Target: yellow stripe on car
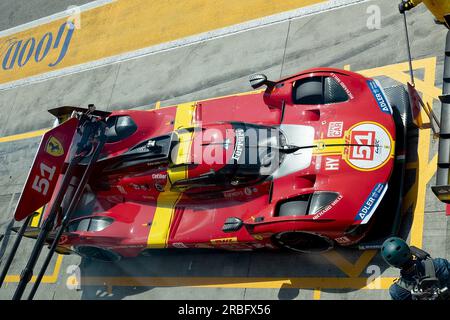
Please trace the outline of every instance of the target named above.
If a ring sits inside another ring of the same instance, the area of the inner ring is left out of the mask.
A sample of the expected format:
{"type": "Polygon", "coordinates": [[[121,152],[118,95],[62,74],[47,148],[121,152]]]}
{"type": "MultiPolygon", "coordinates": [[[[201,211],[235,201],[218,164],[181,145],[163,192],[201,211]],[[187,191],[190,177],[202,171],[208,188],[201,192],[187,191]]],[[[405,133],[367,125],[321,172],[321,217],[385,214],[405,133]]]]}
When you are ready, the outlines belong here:
{"type": "Polygon", "coordinates": [[[168,170],[168,180],[164,192],[160,193],[157,200],[157,205],[149,233],[147,244],[147,248],[166,248],[169,239],[170,229],[177,204],[183,193],[170,191],[172,184],[177,181],[188,178],[188,166],[184,165],[189,159],[192,142],[193,130],[184,130],[192,127],[194,124],[194,116],[196,107],[196,103],[185,103],[177,106],[177,110],[174,122],[174,130],[180,130],[177,134],[179,143],[177,144],[172,165],[168,170]]]}
{"type": "Polygon", "coordinates": [[[36,212],[38,213],[32,218],[30,225],[32,227],[38,227],[41,219],[44,207],[40,207],[36,212]]]}
{"type": "Polygon", "coordinates": [[[341,155],[344,153],[344,149],[346,142],[345,143],[345,138],[331,138],[327,139],[323,139],[315,140],[313,144],[317,146],[313,149],[313,154],[316,155],[341,155]]]}

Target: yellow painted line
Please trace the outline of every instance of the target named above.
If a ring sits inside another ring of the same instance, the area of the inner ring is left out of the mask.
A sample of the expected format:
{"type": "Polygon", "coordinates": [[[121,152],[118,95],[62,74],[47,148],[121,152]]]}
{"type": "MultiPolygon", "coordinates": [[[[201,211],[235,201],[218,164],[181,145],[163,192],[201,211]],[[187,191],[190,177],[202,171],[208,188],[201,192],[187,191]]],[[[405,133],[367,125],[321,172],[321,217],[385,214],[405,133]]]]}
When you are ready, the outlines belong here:
{"type": "Polygon", "coordinates": [[[45,128],[47,129],[42,129],[30,132],[23,133],[19,134],[2,137],[0,137],[0,143],[10,142],[28,139],[32,138],[39,137],[45,134],[51,128],[45,128]]]}
{"type": "MultiPolygon", "coordinates": [[[[191,148],[193,132],[191,130],[178,134],[179,143],[176,157],[174,161],[175,166],[168,169],[168,183],[166,184],[165,191],[158,196],[156,209],[148,236],[147,243],[147,248],[163,248],[167,247],[170,230],[176,206],[182,195],[180,192],[170,192],[171,184],[177,181],[187,178],[188,170],[188,166],[183,164],[187,162],[191,148]]],[[[178,104],[174,124],[174,130],[192,127],[194,120],[194,116],[196,103],[178,104]]]]}
{"type": "MultiPolygon", "coordinates": [[[[52,284],[57,282],[61,267],[63,259],[63,255],[58,254],[54,269],[51,275],[44,275],[41,282],[44,283],[48,284],[52,284]]],[[[5,278],[5,283],[16,283],[20,281],[20,275],[7,275],[5,278]]],[[[33,276],[31,280],[31,282],[35,282],[37,277],[33,276]]]]}
{"type": "Polygon", "coordinates": [[[321,290],[319,289],[315,289],[313,292],[313,300],[320,300],[321,298],[321,290]]]}
{"type": "Polygon", "coordinates": [[[343,256],[336,251],[333,250],[322,254],[325,258],[335,265],[349,277],[352,278],[358,277],[364,270],[365,268],[377,253],[377,250],[367,250],[362,253],[355,263],[350,262],[343,256]]]}
{"type": "MultiPolygon", "coordinates": [[[[425,196],[428,184],[436,170],[437,156],[435,155],[429,162],[430,142],[431,129],[424,129],[419,130],[418,149],[417,174],[415,184],[407,194],[404,199],[403,209],[414,208],[413,214],[414,218],[411,230],[410,244],[418,247],[422,247],[425,203],[425,196]]],[[[433,103],[433,99],[437,99],[442,90],[435,86],[436,68],[437,57],[432,57],[419,60],[413,61],[413,69],[424,69],[424,80],[416,79],[415,80],[417,90],[423,93],[423,100],[425,104],[429,103],[432,107],[433,103]]],[[[366,76],[372,77],[379,76],[380,72],[384,75],[405,84],[410,80],[406,72],[410,69],[407,62],[374,69],[365,70],[358,72],[366,76]]]]}
{"type": "Polygon", "coordinates": [[[318,288],[319,285],[321,289],[350,289],[373,290],[387,290],[396,278],[391,277],[379,278],[379,285],[375,286],[367,282],[367,278],[360,277],[356,278],[320,277],[302,278],[304,277],[284,278],[232,277],[81,277],[81,284],[84,286],[101,286],[103,285],[111,287],[137,287],[141,286],[156,287],[181,287],[204,288],[239,288],[262,289],[273,289],[288,288],[307,289],[318,288]]]}
{"type": "Polygon", "coordinates": [[[6,61],[6,71],[0,66],[0,83],[5,83],[39,74],[106,58],[173,41],[265,17],[323,2],[325,0],[288,0],[278,1],[256,0],[218,0],[214,1],[198,0],[168,1],[120,0],[112,3],[82,12],[80,16],[81,28],[70,30],[64,27],[65,19],[56,20],[0,39],[0,48],[4,48],[0,62],[6,61]]]}

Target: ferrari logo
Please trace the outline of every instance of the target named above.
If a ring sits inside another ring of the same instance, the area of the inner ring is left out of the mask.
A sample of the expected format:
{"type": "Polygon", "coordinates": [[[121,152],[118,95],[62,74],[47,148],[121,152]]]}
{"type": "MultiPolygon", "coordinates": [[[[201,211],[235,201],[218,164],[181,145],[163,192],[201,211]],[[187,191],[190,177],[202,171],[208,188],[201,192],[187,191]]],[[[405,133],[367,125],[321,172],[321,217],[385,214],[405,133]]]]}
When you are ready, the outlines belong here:
{"type": "Polygon", "coordinates": [[[55,157],[58,157],[64,155],[64,150],[59,140],[52,136],[52,138],[51,136],[47,142],[47,144],[45,150],[47,153],[55,157]]]}

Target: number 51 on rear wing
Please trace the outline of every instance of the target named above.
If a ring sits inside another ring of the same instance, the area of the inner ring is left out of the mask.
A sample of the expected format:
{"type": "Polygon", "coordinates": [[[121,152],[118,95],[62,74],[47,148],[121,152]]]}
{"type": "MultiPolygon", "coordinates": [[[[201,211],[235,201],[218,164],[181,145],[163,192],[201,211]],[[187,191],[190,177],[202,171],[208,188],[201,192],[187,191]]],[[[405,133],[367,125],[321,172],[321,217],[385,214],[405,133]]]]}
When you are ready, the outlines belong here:
{"type": "Polygon", "coordinates": [[[67,157],[70,151],[73,138],[79,123],[78,118],[70,118],[70,119],[45,133],[42,139],[31,168],[15,211],[15,220],[20,221],[28,217],[51,200],[53,193],[67,157]]]}

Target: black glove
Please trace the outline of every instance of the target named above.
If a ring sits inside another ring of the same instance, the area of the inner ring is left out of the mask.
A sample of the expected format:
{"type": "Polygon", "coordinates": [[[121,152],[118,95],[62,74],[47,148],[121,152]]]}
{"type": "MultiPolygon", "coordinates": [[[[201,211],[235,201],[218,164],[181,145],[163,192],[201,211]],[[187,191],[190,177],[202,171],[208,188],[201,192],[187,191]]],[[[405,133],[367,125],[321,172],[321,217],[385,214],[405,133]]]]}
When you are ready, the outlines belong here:
{"type": "Polygon", "coordinates": [[[405,11],[408,11],[414,7],[414,4],[410,1],[412,0],[403,0],[399,5],[399,10],[402,15],[405,11]]]}

